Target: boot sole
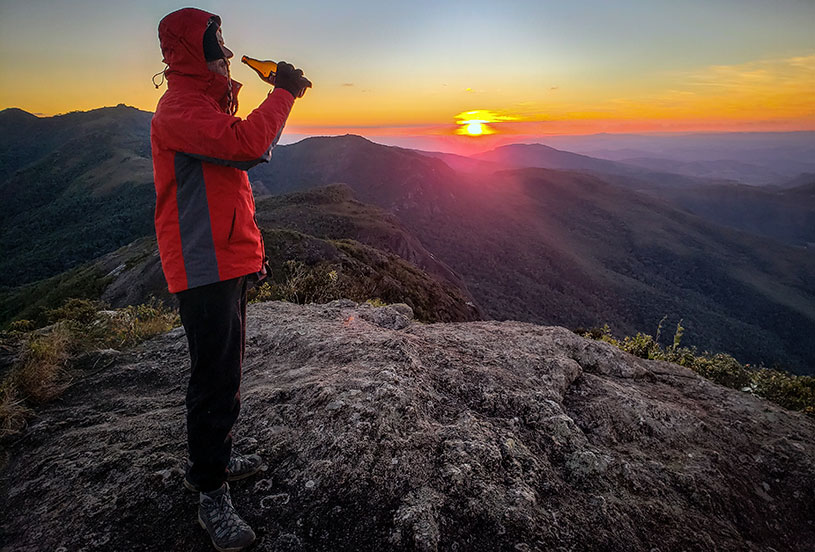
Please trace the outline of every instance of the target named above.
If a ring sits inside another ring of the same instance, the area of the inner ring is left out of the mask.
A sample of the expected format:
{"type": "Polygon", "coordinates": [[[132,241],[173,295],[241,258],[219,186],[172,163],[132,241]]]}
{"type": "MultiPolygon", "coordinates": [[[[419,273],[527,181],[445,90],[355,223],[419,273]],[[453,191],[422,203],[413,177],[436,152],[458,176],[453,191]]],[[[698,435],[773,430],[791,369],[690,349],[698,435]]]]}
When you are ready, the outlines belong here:
{"type": "MultiPolygon", "coordinates": [[[[246,548],[252,544],[254,540],[246,545],[237,547],[230,547],[226,548],[218,546],[215,542],[211,536],[211,541],[216,550],[220,552],[238,552],[246,548]]],[[[199,512],[198,517],[198,521],[201,527],[209,534],[209,532],[204,522],[201,518],[199,512]]]]}

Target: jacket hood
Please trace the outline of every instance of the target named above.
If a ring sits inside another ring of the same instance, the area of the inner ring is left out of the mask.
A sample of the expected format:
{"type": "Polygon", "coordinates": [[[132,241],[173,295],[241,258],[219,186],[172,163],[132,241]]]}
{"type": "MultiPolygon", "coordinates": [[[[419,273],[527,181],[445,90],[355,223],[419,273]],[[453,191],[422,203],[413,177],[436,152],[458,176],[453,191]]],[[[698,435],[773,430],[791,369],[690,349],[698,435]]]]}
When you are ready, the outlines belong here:
{"type": "MultiPolygon", "coordinates": [[[[183,8],[167,15],[159,22],[158,33],[164,63],[169,66],[165,73],[169,86],[177,85],[186,85],[205,90],[217,100],[221,101],[227,90],[227,78],[209,70],[204,56],[203,43],[204,34],[211,19],[220,27],[221,21],[220,16],[195,8],[183,8]]],[[[233,93],[235,96],[241,85],[233,80],[233,93]]]]}
{"type": "Polygon", "coordinates": [[[191,76],[206,77],[209,72],[203,50],[203,37],[210,20],[215,18],[217,25],[221,23],[220,18],[213,14],[194,8],[184,8],[171,13],[164,17],[159,24],[158,33],[164,62],[169,66],[168,74],[173,73],[191,76]]]}

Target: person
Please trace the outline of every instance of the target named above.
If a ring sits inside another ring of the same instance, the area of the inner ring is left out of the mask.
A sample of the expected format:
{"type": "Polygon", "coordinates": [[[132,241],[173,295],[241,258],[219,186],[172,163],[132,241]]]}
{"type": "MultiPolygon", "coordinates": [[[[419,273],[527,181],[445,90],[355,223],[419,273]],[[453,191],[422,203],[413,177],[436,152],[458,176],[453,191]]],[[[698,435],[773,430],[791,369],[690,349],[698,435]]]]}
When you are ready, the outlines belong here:
{"type": "Polygon", "coordinates": [[[151,142],[156,193],[155,227],[162,266],[170,292],[176,294],[191,357],[191,372],[186,395],[188,455],[184,486],[199,493],[198,522],[207,530],[217,550],[240,550],[255,541],[254,532],[233,508],[228,482],[252,475],[261,469],[262,459],[256,455],[242,455],[232,449],[232,428],[239,414],[241,369],[245,348],[247,288],[266,275],[263,240],[254,216],[254,201],[246,170],[269,159],[296,99],[311,85],[302,72],[286,62],[279,62],[271,92],[244,120],[236,116],[240,84],[230,78],[230,60],[234,55],[224,44],[219,16],[194,8],[184,8],[165,16],[157,27],[168,88],[160,99],[151,123],[151,142]]]}

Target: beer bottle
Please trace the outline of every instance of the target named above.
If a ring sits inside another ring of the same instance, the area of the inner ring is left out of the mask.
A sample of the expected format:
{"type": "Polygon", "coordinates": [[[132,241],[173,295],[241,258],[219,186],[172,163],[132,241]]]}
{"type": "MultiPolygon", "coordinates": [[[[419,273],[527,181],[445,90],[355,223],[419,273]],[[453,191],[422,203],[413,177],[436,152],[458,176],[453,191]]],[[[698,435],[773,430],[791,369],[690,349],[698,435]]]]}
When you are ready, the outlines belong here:
{"type": "Polygon", "coordinates": [[[266,60],[258,60],[244,55],[241,58],[241,62],[247,65],[257,72],[260,77],[265,81],[273,85],[277,69],[277,62],[266,60]]]}

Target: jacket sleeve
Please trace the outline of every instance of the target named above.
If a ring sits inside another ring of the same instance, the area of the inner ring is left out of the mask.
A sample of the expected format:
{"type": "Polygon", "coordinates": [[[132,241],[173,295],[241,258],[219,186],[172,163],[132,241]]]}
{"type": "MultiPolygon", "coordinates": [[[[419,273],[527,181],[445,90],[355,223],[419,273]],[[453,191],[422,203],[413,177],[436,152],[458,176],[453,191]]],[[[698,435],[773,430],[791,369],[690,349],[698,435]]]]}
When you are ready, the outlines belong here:
{"type": "Polygon", "coordinates": [[[207,97],[194,95],[185,97],[183,105],[174,105],[174,100],[160,107],[154,120],[162,145],[168,149],[180,152],[204,161],[246,170],[259,163],[269,161],[272,149],[279,139],[295,99],[288,91],[276,87],[263,102],[244,119],[230,115],[213,108],[211,101],[207,97]]]}

